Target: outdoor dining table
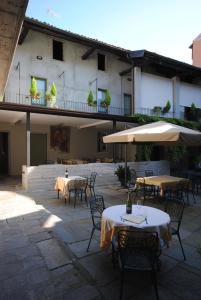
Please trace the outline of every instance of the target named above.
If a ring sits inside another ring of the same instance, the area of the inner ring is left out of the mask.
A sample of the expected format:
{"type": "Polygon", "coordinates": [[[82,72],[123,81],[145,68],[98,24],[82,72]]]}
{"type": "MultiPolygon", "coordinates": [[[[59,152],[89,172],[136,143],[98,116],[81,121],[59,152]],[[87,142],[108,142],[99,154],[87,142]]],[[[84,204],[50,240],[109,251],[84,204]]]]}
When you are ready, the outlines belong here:
{"type": "Polygon", "coordinates": [[[113,236],[121,229],[125,227],[133,227],[150,231],[157,231],[160,239],[164,242],[162,243],[168,245],[171,240],[171,234],[169,225],[170,223],[170,216],[165,212],[161,210],[152,207],[146,206],[136,205],[132,205],[132,214],[126,214],[126,205],[116,205],[106,208],[103,212],[101,222],[101,235],[100,248],[105,249],[109,247],[111,243],[113,236]]]}
{"type": "Polygon", "coordinates": [[[160,188],[160,192],[161,196],[162,196],[165,189],[170,186],[174,188],[175,187],[179,184],[177,183],[189,183],[190,181],[190,180],[186,178],[176,177],[168,175],[159,175],[157,176],[152,176],[137,178],[137,183],[142,184],[148,185],[157,186],[160,188]]]}
{"type": "Polygon", "coordinates": [[[75,181],[76,181],[77,186],[84,187],[86,183],[87,178],[79,176],[70,176],[68,177],[57,177],[54,188],[58,193],[58,199],[59,197],[59,192],[61,192],[65,200],[66,199],[69,197],[69,188],[73,186],[75,181]]]}

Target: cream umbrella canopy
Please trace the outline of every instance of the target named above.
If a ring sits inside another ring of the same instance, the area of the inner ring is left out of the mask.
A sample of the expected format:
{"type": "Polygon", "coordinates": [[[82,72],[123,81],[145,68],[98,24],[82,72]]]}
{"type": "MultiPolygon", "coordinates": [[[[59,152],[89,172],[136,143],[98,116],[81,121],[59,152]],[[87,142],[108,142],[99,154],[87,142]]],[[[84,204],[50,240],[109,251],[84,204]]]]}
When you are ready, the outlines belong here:
{"type": "MultiPolygon", "coordinates": [[[[163,121],[159,121],[157,122],[151,123],[121,131],[107,136],[103,137],[103,143],[123,143],[126,145],[128,143],[149,143],[147,142],[153,143],[169,145],[178,145],[197,146],[201,146],[201,132],[200,132],[170,123],[163,121]]],[[[125,169],[127,169],[127,157],[126,153],[127,151],[125,146],[125,169]]],[[[125,171],[125,187],[127,184],[127,171],[125,171]]]]}
{"type": "Polygon", "coordinates": [[[183,144],[189,146],[195,146],[193,145],[201,146],[201,132],[177,125],[163,121],[160,121],[152,123],[132,128],[122,131],[103,137],[103,143],[118,143],[147,142],[171,144],[183,144]]]}

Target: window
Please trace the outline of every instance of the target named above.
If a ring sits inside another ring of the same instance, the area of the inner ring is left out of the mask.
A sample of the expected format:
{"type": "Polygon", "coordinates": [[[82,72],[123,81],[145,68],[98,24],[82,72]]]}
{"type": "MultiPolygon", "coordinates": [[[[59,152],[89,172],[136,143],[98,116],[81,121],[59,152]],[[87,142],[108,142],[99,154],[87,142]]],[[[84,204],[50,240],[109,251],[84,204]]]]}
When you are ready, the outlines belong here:
{"type": "Polygon", "coordinates": [[[33,98],[31,99],[32,105],[41,105],[45,106],[46,104],[45,98],[46,86],[47,86],[46,79],[38,78],[35,77],[36,80],[37,90],[39,94],[36,98],[33,98]]]}
{"type": "Polygon", "coordinates": [[[131,115],[132,112],[131,107],[131,95],[129,94],[124,94],[124,115],[131,115]]]}
{"type": "Polygon", "coordinates": [[[63,43],[59,41],[53,40],[53,59],[54,59],[58,60],[63,61],[63,43]]]}
{"type": "Polygon", "coordinates": [[[105,71],[105,65],[106,59],[105,55],[98,53],[98,57],[97,55],[98,61],[98,70],[105,71]]]}
{"type": "Polygon", "coordinates": [[[98,132],[97,135],[97,152],[106,152],[107,150],[107,146],[104,142],[103,144],[103,136],[107,135],[104,133],[98,132]]]}
{"type": "Polygon", "coordinates": [[[102,89],[98,89],[98,103],[97,101],[98,105],[98,112],[102,112],[105,113],[107,109],[101,105],[102,101],[105,99],[106,91],[107,90],[102,89]]]}

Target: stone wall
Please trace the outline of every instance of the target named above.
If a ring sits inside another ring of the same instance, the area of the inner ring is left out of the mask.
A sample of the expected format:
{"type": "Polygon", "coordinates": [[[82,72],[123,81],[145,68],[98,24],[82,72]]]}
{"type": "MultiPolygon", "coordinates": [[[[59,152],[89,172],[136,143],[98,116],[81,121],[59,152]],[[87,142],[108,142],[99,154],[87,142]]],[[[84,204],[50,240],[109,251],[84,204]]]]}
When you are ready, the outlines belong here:
{"type": "MultiPolygon", "coordinates": [[[[48,165],[30,166],[32,167],[23,166],[22,173],[22,184],[25,189],[31,191],[53,191],[56,178],[59,176],[64,176],[66,168],[67,170],[68,168],[69,176],[73,175],[77,175],[86,177],[90,177],[91,172],[97,172],[96,186],[100,187],[105,186],[115,185],[119,186],[120,184],[117,177],[114,173],[118,166],[119,165],[124,165],[124,163],[88,163],[90,164],[70,165],[56,164],[48,165]]],[[[145,176],[145,169],[152,169],[156,175],[164,174],[168,175],[170,172],[169,163],[166,161],[146,161],[144,162],[128,162],[128,165],[136,170],[137,176],[145,176]]]]}

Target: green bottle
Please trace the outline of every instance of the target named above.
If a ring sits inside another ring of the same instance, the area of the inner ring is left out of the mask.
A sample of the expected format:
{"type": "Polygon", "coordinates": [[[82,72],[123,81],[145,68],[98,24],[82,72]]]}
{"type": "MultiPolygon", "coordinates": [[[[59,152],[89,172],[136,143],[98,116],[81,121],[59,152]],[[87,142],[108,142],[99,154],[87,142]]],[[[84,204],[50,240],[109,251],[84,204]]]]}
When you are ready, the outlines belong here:
{"type": "Polygon", "coordinates": [[[128,195],[126,207],[126,214],[131,214],[132,212],[132,201],[129,194],[128,195]]]}

